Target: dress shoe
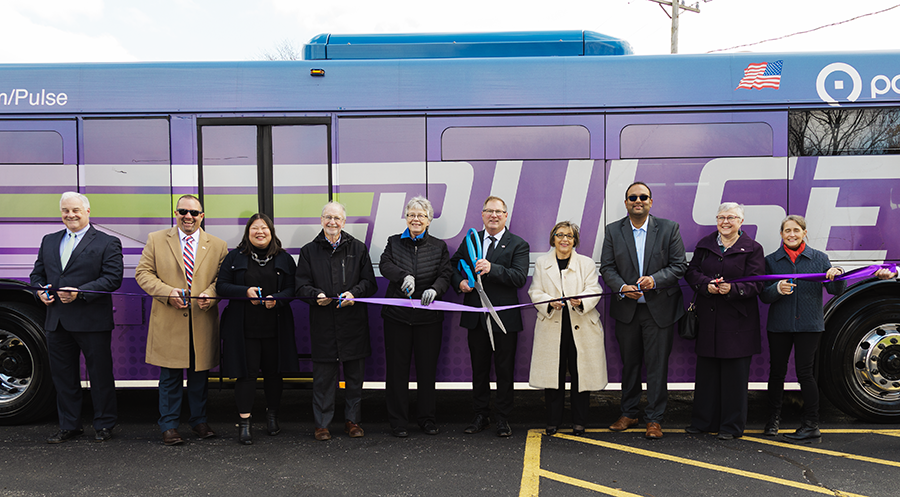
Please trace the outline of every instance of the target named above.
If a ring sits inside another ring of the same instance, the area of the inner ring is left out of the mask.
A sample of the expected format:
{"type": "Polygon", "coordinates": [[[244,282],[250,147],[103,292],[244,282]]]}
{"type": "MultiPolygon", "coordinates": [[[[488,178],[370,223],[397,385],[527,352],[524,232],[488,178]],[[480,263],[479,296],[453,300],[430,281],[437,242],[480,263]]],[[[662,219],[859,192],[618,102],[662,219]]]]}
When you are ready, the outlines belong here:
{"type": "Polygon", "coordinates": [[[585,427],[582,425],[573,425],[572,431],[572,435],[575,436],[580,436],[584,435],[585,431],[585,427]]]}
{"type": "Polygon", "coordinates": [[[392,428],[391,433],[394,436],[400,438],[404,438],[408,437],[408,432],[406,428],[401,428],[397,427],[399,428],[392,428]]]}
{"type": "Polygon", "coordinates": [[[498,437],[509,437],[512,435],[512,431],[508,423],[505,419],[497,419],[497,426],[496,433],[498,437]]]}
{"type": "Polygon", "coordinates": [[[787,439],[793,441],[815,441],[817,442],[821,440],[821,434],[817,423],[804,420],[800,428],[799,428],[793,433],[787,433],[782,436],[787,439]]]}
{"type": "Polygon", "coordinates": [[[423,423],[421,427],[423,432],[428,435],[437,435],[440,431],[436,425],[435,422],[431,420],[428,420],[423,423]]]}
{"type": "Polygon", "coordinates": [[[316,440],[321,441],[326,441],[332,439],[330,432],[328,428],[316,428],[314,436],[316,440]]]}
{"type": "Polygon", "coordinates": [[[704,431],[699,429],[692,426],[689,426],[684,429],[685,433],[690,434],[700,434],[704,433],[704,431]]]}
{"type": "Polygon", "coordinates": [[[241,417],[238,424],[238,438],[240,443],[246,445],[252,445],[252,436],[251,429],[252,417],[245,418],[241,417]]]}
{"type": "Polygon", "coordinates": [[[645,438],[652,439],[660,439],[664,436],[660,424],[652,422],[647,423],[647,428],[645,438]]]}
{"type": "Polygon", "coordinates": [[[549,436],[555,435],[558,431],[558,430],[557,426],[547,426],[545,430],[545,434],[549,436]]]}
{"type": "Polygon", "coordinates": [[[464,433],[469,434],[479,433],[489,426],[490,422],[489,417],[482,414],[477,414],[470,425],[464,429],[464,433]]]}
{"type": "Polygon", "coordinates": [[[95,434],[94,441],[97,442],[102,442],[110,440],[112,437],[111,428],[103,428],[95,430],[95,434]]]}
{"type": "Polygon", "coordinates": [[[267,431],[268,435],[273,436],[278,434],[281,430],[280,426],[278,422],[277,411],[273,409],[268,409],[266,413],[267,431]]]}
{"type": "Polygon", "coordinates": [[[613,431],[623,431],[638,424],[638,418],[630,418],[625,416],[621,416],[616,422],[609,426],[609,429],[613,431]]]}
{"type": "Polygon", "coordinates": [[[717,440],[724,441],[733,440],[741,437],[741,435],[734,435],[729,433],[721,432],[716,436],[717,440]]]}
{"type": "Polygon", "coordinates": [[[201,439],[205,439],[215,437],[216,434],[207,423],[203,422],[198,424],[191,428],[192,432],[196,435],[201,439]]]}
{"type": "Polygon", "coordinates": [[[168,446],[179,445],[184,443],[183,439],[176,429],[169,429],[162,433],[162,437],[164,445],[168,446]]]}
{"type": "Polygon", "coordinates": [[[771,416],[769,420],[766,424],[763,430],[763,434],[767,436],[777,436],[779,431],[780,420],[780,416],[776,414],[776,415],[771,416]]]}
{"type": "Polygon", "coordinates": [[[82,435],[84,433],[83,429],[68,430],[60,429],[57,433],[46,439],[46,443],[55,444],[62,443],[82,435]]]}
{"type": "Polygon", "coordinates": [[[359,438],[364,436],[364,430],[356,423],[349,421],[345,421],[345,433],[349,435],[350,438],[359,438]]]}

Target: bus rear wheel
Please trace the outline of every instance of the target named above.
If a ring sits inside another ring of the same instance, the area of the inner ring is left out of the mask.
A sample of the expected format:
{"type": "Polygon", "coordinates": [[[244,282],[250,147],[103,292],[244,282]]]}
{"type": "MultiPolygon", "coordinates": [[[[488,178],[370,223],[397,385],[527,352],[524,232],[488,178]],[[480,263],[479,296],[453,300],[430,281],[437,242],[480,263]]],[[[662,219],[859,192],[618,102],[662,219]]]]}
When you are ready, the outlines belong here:
{"type": "Polygon", "coordinates": [[[889,423],[900,423],[900,298],[886,297],[856,309],[850,309],[836,314],[827,324],[821,351],[822,390],[831,402],[846,413],[868,422],[889,423]]]}
{"type": "Polygon", "coordinates": [[[38,420],[45,417],[52,412],[55,395],[50,374],[48,351],[41,324],[43,320],[40,312],[32,307],[19,303],[0,302],[0,424],[18,424],[38,420]]]}

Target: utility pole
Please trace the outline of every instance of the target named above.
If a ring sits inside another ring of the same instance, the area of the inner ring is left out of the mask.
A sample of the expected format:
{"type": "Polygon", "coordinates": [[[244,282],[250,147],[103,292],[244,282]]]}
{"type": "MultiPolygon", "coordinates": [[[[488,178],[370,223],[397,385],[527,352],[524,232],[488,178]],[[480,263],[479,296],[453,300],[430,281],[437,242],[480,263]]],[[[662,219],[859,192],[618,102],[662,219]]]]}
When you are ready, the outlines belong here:
{"type": "Polygon", "coordinates": [[[678,53],[678,31],[680,10],[682,9],[698,13],[700,12],[699,7],[699,3],[695,3],[692,7],[681,2],[681,0],[650,0],[662,5],[667,5],[672,8],[672,12],[670,16],[672,21],[671,28],[671,53],[678,53]]]}

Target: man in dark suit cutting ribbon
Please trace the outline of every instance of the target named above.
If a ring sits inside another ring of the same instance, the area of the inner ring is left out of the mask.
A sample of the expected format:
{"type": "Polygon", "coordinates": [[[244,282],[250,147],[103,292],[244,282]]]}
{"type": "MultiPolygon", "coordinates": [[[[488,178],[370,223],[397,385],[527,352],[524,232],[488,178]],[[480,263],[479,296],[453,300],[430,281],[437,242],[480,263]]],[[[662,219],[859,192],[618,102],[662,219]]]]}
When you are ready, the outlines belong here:
{"type": "Polygon", "coordinates": [[[89,375],[94,414],[95,442],[108,440],[117,421],[117,408],[111,350],[111,333],[114,327],[112,295],[89,292],[111,292],[120,288],[123,277],[123,259],[120,239],[97,230],[89,223],[90,207],[88,198],[76,192],[65,192],[60,199],[61,218],[67,229],[46,235],[43,239],[30,279],[32,286],[45,287],[36,294],[47,307],[45,323],[52,379],[57,392],[59,431],[47,439],[47,443],[61,443],[84,434],[81,417],[82,399],[79,356],[83,352],[89,375]]]}
{"type": "MultiPolygon", "coordinates": [[[[493,349],[487,326],[488,313],[463,312],[461,316],[460,325],[468,330],[468,344],[472,363],[474,420],[464,431],[469,434],[483,431],[490,423],[490,374],[492,353],[497,382],[496,403],[498,436],[509,437],[512,432],[508,423],[513,407],[513,384],[514,364],[519,331],[523,329],[521,314],[519,308],[497,312],[506,332],[501,331],[499,323],[493,322],[493,349]]],[[[458,269],[459,261],[465,261],[474,265],[473,272],[480,273],[484,292],[494,306],[518,304],[518,289],[525,285],[529,264],[529,244],[522,238],[511,233],[506,227],[508,215],[506,203],[498,197],[489,196],[483,204],[482,215],[485,229],[479,232],[484,252],[477,261],[469,261],[466,240],[462,242],[451,261],[453,269],[452,287],[465,295],[463,304],[476,307],[482,307],[481,299],[470,285],[466,275],[458,269]]]]}

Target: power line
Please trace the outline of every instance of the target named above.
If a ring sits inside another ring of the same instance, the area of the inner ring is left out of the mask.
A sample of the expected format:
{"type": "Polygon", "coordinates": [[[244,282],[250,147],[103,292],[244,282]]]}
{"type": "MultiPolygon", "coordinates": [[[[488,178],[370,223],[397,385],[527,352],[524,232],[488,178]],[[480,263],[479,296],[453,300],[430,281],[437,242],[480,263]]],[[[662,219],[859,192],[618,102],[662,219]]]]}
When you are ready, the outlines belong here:
{"type": "Polygon", "coordinates": [[[775,41],[798,35],[810,33],[818,30],[843,24],[869,16],[880,14],[894,9],[900,7],[900,3],[882,10],[861,15],[842,21],[821,26],[811,29],[765,40],[721,49],[711,50],[706,53],[710,53],[736,49],[757,45],[768,42],[775,41]]]}

